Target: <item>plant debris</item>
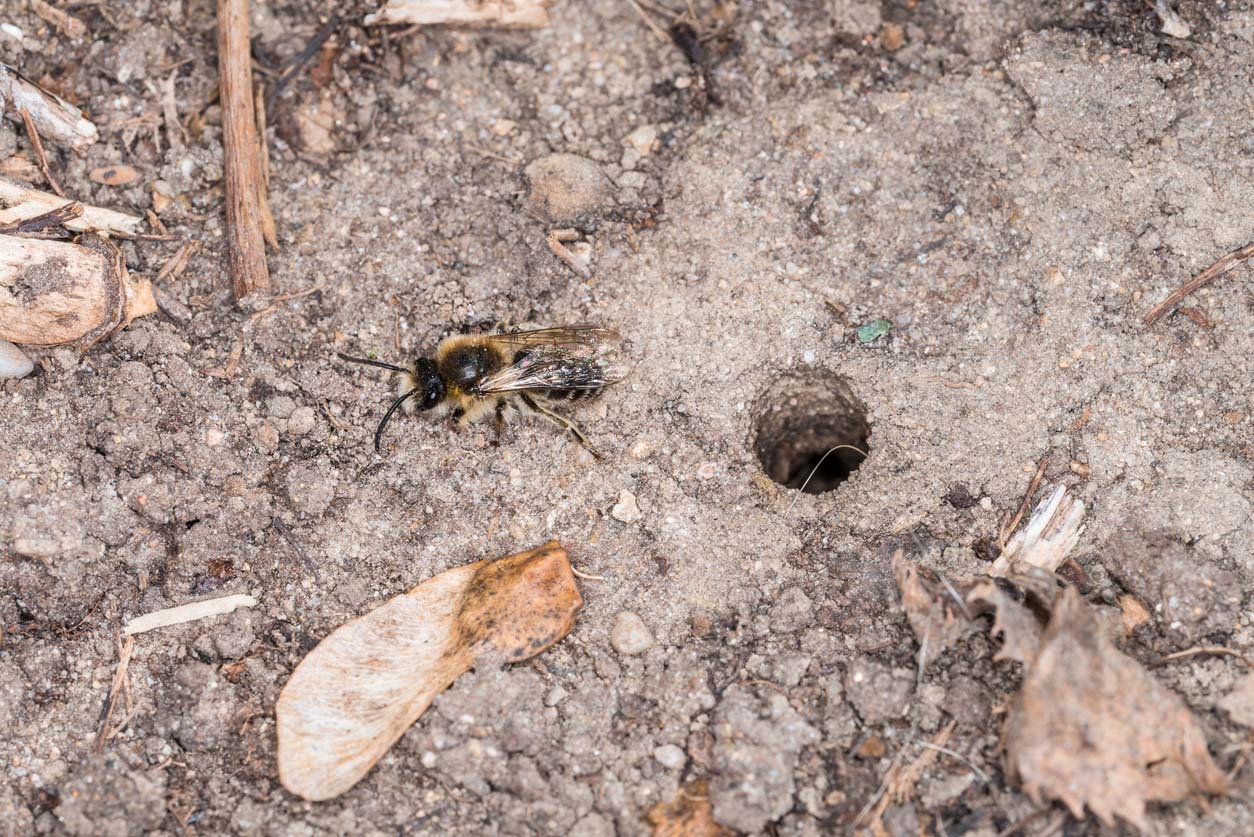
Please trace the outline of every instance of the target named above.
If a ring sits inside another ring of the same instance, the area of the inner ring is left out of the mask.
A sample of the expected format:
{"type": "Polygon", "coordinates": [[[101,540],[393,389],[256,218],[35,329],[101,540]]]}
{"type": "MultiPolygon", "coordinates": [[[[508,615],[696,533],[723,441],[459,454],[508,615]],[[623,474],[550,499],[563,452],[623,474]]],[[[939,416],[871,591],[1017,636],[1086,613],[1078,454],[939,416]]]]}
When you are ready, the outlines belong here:
{"type": "Polygon", "coordinates": [[[732,832],[714,821],[712,805],[709,798],[708,781],[698,780],[690,783],[680,789],[674,799],[669,802],[659,802],[647,812],[646,819],[652,827],[652,837],[730,837],[732,832]]]}
{"type": "Polygon", "coordinates": [[[224,615],[242,607],[252,607],[256,605],[256,599],[249,595],[238,594],[212,599],[199,601],[151,612],[131,620],[125,627],[123,634],[129,636],[155,629],[184,623],[214,616],[224,615]]]}
{"type": "Polygon", "coordinates": [[[1067,494],[1066,486],[1058,485],[1052,493],[1033,510],[1027,526],[1012,537],[1001,554],[991,565],[989,572],[992,576],[1004,577],[1015,571],[1023,572],[1025,568],[1036,568],[1051,573],[1057,570],[1075,547],[1083,530],[1084,503],[1067,494]]]}
{"type": "Polygon", "coordinates": [[[972,616],[962,597],[953,586],[904,559],[902,551],[898,550],[892,560],[893,571],[908,620],[919,642],[918,662],[921,670],[974,628],[972,616]]]}
{"type": "Polygon", "coordinates": [[[551,0],[389,0],[380,11],[365,17],[365,25],[392,24],[443,25],[500,28],[541,28],[549,24],[548,6],[551,0]]]}
{"type": "Polygon", "coordinates": [[[1117,816],[1143,829],[1147,801],[1178,801],[1193,793],[1223,794],[1227,789],[1226,779],[1209,754],[1200,727],[1182,700],[1151,677],[1138,663],[1115,649],[1078,593],[1067,588],[1058,599],[1040,649],[1008,714],[1003,741],[1009,775],[1038,803],[1045,798],[1061,800],[1077,818],[1083,818],[1085,806],[1109,827],[1117,816]]]}
{"type": "Polygon", "coordinates": [[[49,346],[76,342],[84,349],[137,318],[157,311],[151,284],[146,280],[134,280],[128,274],[121,251],[108,240],[84,235],[74,243],[0,235],[0,339],[23,345],[49,346]]]}
{"type": "Polygon", "coordinates": [[[11,67],[0,63],[0,111],[15,121],[21,121],[23,111],[27,112],[31,122],[43,137],[81,153],[98,140],[98,133],[95,125],[81,115],[77,108],[39,86],[11,67]]]}
{"type": "Polygon", "coordinates": [[[455,678],[474,666],[519,662],[545,650],[569,633],[582,602],[565,550],[554,540],[536,549],[494,560],[486,560],[445,571],[331,633],[297,666],[276,704],[279,778],[286,788],[298,796],[315,801],[333,798],[353,787],[455,678]]]}
{"type": "Polygon", "coordinates": [[[856,330],[856,335],[859,342],[864,343],[870,343],[889,333],[892,327],[892,321],[885,319],[877,319],[860,326],[856,330]]]}

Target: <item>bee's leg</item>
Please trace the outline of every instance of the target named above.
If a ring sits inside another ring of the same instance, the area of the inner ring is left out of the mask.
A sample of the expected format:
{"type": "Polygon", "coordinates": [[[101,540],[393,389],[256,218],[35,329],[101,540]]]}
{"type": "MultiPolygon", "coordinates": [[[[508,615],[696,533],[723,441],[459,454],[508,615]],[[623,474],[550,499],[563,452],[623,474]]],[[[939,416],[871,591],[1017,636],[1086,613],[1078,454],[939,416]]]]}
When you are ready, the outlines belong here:
{"type": "Polygon", "coordinates": [[[449,424],[455,429],[460,429],[464,424],[465,410],[460,406],[453,409],[449,415],[449,424]]]}
{"type": "Polygon", "coordinates": [[[509,405],[507,401],[501,399],[495,407],[495,425],[496,435],[498,442],[504,433],[506,425],[506,414],[509,405]]]}
{"type": "Polygon", "coordinates": [[[524,393],[521,398],[524,404],[535,413],[543,416],[559,426],[564,428],[573,435],[576,440],[598,460],[602,459],[602,455],[592,446],[582,431],[569,419],[545,407],[528,394],[524,393]]]}

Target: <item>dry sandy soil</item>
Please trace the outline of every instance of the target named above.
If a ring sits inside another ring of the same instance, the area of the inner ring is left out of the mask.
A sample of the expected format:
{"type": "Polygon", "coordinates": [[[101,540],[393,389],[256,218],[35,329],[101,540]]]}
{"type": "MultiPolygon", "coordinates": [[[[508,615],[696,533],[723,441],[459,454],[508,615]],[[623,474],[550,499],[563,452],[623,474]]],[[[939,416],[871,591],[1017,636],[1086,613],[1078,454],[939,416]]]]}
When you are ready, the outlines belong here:
{"type": "MultiPolygon", "coordinates": [[[[142,213],[157,194],[169,229],[206,244],[167,291],[191,310],[188,321],[150,316],[87,353],[45,352],[36,375],[0,386],[0,831],[6,834],[643,834],[646,812],[693,780],[710,779],[716,820],[747,833],[849,833],[893,764],[913,760],[938,730],[956,721],[948,749],[882,817],[888,834],[993,835],[1040,808],[1007,777],[998,748],[1001,723],[1023,667],[990,659],[998,641],[982,631],[957,644],[916,680],[915,650],[888,563],[895,550],[950,577],[986,572],[987,548],[1046,456],[1045,486],[1070,484],[1090,509],[1075,557],[1088,601],[1111,613],[1126,593],[1144,602],[1151,618],[1119,644],[1142,663],[1198,644],[1254,648],[1248,604],[1254,594],[1254,299],[1249,265],[1236,269],[1152,327],[1142,317],[1178,283],[1254,237],[1254,20],[1248,3],[1181,0],[1193,37],[1168,40],[1145,2],[850,1],[695,4],[710,31],[704,75],[623,2],[558,2],[550,28],[527,33],[365,30],[352,16],[275,103],[270,117],[271,195],[282,246],[270,262],[278,294],[302,294],[253,319],[233,309],[224,269],[222,172],[213,7],[208,0],[67,5],[91,32],[69,41],[16,0],[3,0],[0,58],[77,102],[103,134],[85,157],[53,154],[61,182],[80,200],[142,213]],[[335,626],[446,568],[534,546],[558,538],[584,573],[585,606],[570,636],[532,663],[463,676],[355,789],[335,801],[312,804],[285,793],[275,771],[274,699],[297,661],[335,626]],[[338,362],[337,350],[405,361],[463,325],[495,320],[608,323],[627,336],[633,375],[576,415],[606,457],[600,463],[547,424],[454,429],[421,414],[395,420],[378,457],[370,438],[394,384],[381,372],[338,362]],[[524,167],[557,151],[594,160],[607,183],[573,225],[590,245],[592,278],[583,279],[550,252],[524,167]],[[230,616],[141,635],[133,648],[124,728],[92,752],[126,618],[195,599],[244,592],[260,603],[230,616]],[[869,457],[847,453],[803,494],[784,485],[832,444],[867,442],[869,457]],[[644,621],[646,651],[623,655],[609,641],[622,611],[644,621]],[[120,162],[143,176],[123,188],[93,184],[87,172],[120,162]],[[882,317],[892,330],[864,343],[855,329],[882,317]]],[[[1245,672],[1238,658],[1198,655],[1152,670],[1194,710],[1220,767],[1237,770],[1231,797],[1150,807],[1148,834],[1254,834],[1250,731],[1217,705],[1245,672]]],[[[259,67],[277,67],[304,48],[336,3],[255,2],[254,51],[259,67]]],[[[175,245],[124,244],[132,272],[152,277],[175,245]]],[[[0,128],[0,157],[30,149],[9,122],[0,128]]],[[[1120,831],[1066,818],[1060,834],[1120,831]]],[[[1057,827],[1055,809],[1024,826],[1029,835],[1057,827]]]]}

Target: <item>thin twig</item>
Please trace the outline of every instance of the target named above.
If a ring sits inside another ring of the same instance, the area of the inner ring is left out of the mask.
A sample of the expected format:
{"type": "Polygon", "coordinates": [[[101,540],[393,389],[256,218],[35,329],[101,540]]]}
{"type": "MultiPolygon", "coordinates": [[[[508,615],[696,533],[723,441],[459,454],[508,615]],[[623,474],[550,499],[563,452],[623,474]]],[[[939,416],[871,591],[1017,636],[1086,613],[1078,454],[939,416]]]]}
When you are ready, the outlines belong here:
{"type": "Polygon", "coordinates": [[[33,119],[27,107],[21,107],[20,112],[28,137],[31,142],[36,158],[39,167],[51,189],[60,197],[65,198],[64,193],[59,184],[52,174],[47,160],[43,145],[33,119]]]}
{"type": "Polygon", "coordinates": [[[979,778],[986,783],[990,783],[990,779],[987,774],[976,765],[967,757],[960,753],[946,747],[928,742],[919,742],[924,748],[931,749],[949,756],[961,762],[969,768],[979,778]]]}
{"type": "Polygon", "coordinates": [[[1203,654],[1222,655],[1235,657],[1239,659],[1252,669],[1254,669],[1254,659],[1238,651],[1220,646],[1199,646],[1169,654],[1149,666],[1155,668],[1175,660],[1203,654]]]}
{"type": "Polygon", "coordinates": [[[633,6],[637,13],[648,27],[665,43],[669,43],[670,39],[663,29],[656,23],[652,19],[637,0],[631,0],[633,6]]]}
{"type": "Polygon", "coordinates": [[[1032,498],[1041,481],[1048,463],[1048,457],[1044,456],[1039,460],[1035,474],[1014,516],[1002,530],[997,541],[999,547],[1003,551],[1010,536],[1017,527],[1030,506],[1032,498]]]}
{"type": "Polygon", "coordinates": [[[1243,262],[1254,256],[1254,242],[1227,254],[1174,291],[1161,303],[1149,312],[1145,317],[1145,323],[1150,326],[1182,300],[1216,278],[1226,273],[1243,262]]]}
{"type": "Polygon", "coordinates": [[[190,259],[201,247],[201,242],[196,240],[186,240],[160,269],[154,281],[160,283],[178,278],[188,266],[190,259]]]}
{"type": "Polygon", "coordinates": [[[300,52],[286,63],[280,76],[271,87],[265,99],[265,112],[268,116],[272,111],[275,102],[290,82],[298,76],[311,57],[319,51],[323,45],[338,28],[343,19],[339,14],[333,14],[327,23],[320,29],[300,52]]]}
{"type": "Polygon", "coordinates": [[[126,679],[129,663],[134,645],[134,636],[128,636],[125,642],[119,642],[119,660],[102,713],[99,727],[93,749],[96,754],[100,754],[103,750],[105,743],[110,736],[110,729],[112,718],[116,708],[118,696],[123,690],[123,685],[126,679]]]}
{"type": "Polygon", "coordinates": [[[560,234],[566,231],[558,230],[546,235],[546,243],[551,251],[566,264],[582,279],[589,279],[592,275],[591,269],[569,250],[564,244],[560,234]]]}
{"type": "Polygon", "coordinates": [[[571,569],[572,573],[577,577],[581,579],[595,581],[605,581],[606,579],[602,576],[584,573],[572,566],[571,569]]]}

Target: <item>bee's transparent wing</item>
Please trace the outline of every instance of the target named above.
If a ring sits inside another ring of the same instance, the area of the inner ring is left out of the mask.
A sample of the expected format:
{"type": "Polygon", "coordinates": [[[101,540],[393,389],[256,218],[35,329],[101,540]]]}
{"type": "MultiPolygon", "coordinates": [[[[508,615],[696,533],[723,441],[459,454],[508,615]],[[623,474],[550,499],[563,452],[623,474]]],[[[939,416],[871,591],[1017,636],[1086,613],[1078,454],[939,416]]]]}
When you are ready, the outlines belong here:
{"type": "Polygon", "coordinates": [[[495,333],[490,336],[493,341],[519,347],[539,347],[543,346],[566,347],[583,347],[595,350],[616,344],[622,341],[620,335],[612,329],[591,325],[581,324],[538,329],[495,333]]]}
{"type": "Polygon", "coordinates": [[[587,356],[554,346],[546,346],[529,351],[514,364],[482,380],[476,388],[477,393],[485,394],[539,390],[597,390],[623,379],[628,371],[625,365],[597,355],[587,356]]]}

